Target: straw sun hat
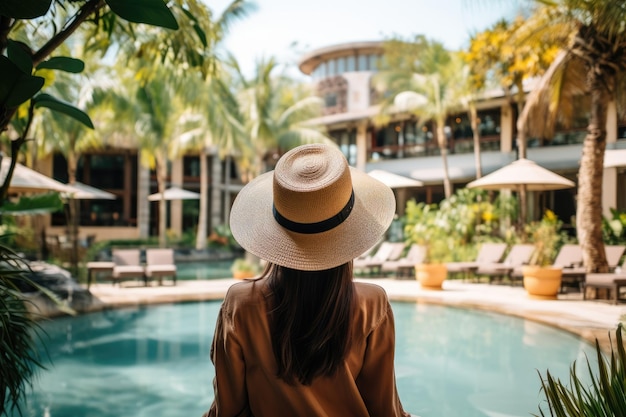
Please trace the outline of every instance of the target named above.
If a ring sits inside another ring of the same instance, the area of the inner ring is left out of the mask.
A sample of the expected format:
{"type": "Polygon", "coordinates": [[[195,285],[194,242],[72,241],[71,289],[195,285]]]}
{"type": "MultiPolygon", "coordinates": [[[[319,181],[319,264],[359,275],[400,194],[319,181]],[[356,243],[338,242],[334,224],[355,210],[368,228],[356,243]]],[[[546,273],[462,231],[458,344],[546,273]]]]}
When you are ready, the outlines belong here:
{"type": "Polygon", "coordinates": [[[243,248],[262,259],[285,267],[309,271],[330,269],[350,261],[363,253],[377,242],[389,227],[395,212],[395,198],[390,188],[367,174],[348,166],[346,159],[337,147],[321,144],[300,146],[288,152],[280,158],[274,171],[263,174],[252,181],[240,191],[231,209],[230,224],[233,236],[243,248]]]}

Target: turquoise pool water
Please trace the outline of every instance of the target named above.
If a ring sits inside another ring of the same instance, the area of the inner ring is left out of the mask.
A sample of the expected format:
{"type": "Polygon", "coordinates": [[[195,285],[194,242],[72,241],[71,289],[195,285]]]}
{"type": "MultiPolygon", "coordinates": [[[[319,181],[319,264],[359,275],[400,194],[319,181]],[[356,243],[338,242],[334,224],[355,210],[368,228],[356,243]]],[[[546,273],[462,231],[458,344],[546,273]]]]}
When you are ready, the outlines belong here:
{"type": "Polygon", "coordinates": [[[181,262],[177,263],[177,279],[182,280],[200,280],[226,278],[232,278],[231,268],[233,261],[231,260],[227,260],[225,261],[219,261],[201,262],[197,261],[189,262],[181,262]]]}
{"type": "MultiPolygon", "coordinates": [[[[211,383],[214,371],[209,359],[210,346],[220,302],[201,302],[109,311],[72,318],[57,319],[43,324],[49,336],[48,351],[52,364],[39,377],[24,409],[26,416],[65,417],[199,417],[210,405],[213,395],[211,383]]],[[[406,410],[421,417],[526,417],[536,412],[542,400],[538,370],[544,373],[547,368],[557,376],[566,377],[572,360],[582,361],[593,349],[589,344],[568,333],[522,319],[485,312],[422,304],[392,302],[396,320],[396,373],[399,392],[406,410]]]]}

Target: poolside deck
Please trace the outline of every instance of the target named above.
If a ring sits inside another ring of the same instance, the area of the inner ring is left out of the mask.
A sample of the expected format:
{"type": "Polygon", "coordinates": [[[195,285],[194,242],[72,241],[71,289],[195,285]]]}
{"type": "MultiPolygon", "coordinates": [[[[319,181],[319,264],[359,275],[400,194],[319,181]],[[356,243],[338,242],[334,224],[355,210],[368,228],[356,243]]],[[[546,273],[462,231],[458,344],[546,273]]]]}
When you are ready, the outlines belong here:
{"type": "MultiPolygon", "coordinates": [[[[609,347],[609,332],[613,338],[618,322],[626,316],[626,304],[614,305],[600,301],[582,300],[582,293],[569,293],[560,295],[558,300],[534,300],[529,298],[523,288],[504,285],[495,285],[448,280],[444,282],[442,291],[433,291],[423,290],[417,281],[375,278],[369,279],[360,278],[356,281],[375,283],[383,287],[392,301],[415,301],[433,303],[465,308],[477,308],[525,318],[551,325],[578,335],[593,343],[598,339],[605,350],[609,347]]],[[[157,286],[127,285],[120,287],[105,283],[91,285],[90,291],[97,300],[100,308],[107,308],[187,301],[218,300],[222,298],[230,286],[239,281],[232,279],[218,279],[214,280],[180,281],[176,286],[157,286]]]]}

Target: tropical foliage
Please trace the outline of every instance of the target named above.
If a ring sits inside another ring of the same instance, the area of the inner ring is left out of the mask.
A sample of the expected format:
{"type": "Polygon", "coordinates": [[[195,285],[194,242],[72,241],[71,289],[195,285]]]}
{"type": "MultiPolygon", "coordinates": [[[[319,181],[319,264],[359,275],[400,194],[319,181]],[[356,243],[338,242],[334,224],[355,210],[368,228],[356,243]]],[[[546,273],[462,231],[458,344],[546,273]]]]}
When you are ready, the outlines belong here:
{"type": "MultiPolygon", "coordinates": [[[[65,2],[58,0],[3,0],[0,4],[0,123],[0,134],[10,142],[11,165],[0,189],[0,205],[4,205],[22,145],[29,139],[36,109],[45,108],[72,118],[89,128],[94,128],[91,119],[84,111],[50,94],[55,70],[75,74],[83,72],[84,63],[76,58],[53,54],[66,51],[62,47],[69,37],[81,28],[90,27],[94,36],[88,37],[89,41],[106,41],[88,46],[106,51],[111,42],[105,42],[119,35],[135,38],[137,34],[151,31],[134,31],[132,24],[146,24],[172,30],[179,29],[178,21],[189,22],[200,45],[206,36],[198,23],[199,13],[207,8],[193,9],[196,14],[191,14],[189,5],[201,4],[193,0],[173,2],[171,10],[162,0],[147,0],[140,2],[129,2],[117,0],[84,0],[65,2]]],[[[30,382],[34,371],[41,363],[31,354],[33,321],[26,308],[19,284],[27,282],[24,272],[27,268],[21,258],[4,245],[0,249],[0,335],[0,374],[0,415],[5,414],[9,408],[16,407],[30,382]]],[[[204,63],[197,59],[202,47],[192,50],[184,46],[177,36],[163,37],[158,49],[142,50],[143,54],[187,63],[191,68],[204,63]]],[[[27,203],[18,202],[15,206],[20,207],[27,203]]],[[[29,210],[37,209],[30,204],[29,210]]]]}
{"type": "Polygon", "coordinates": [[[299,145],[310,143],[328,142],[330,140],[320,128],[306,122],[321,115],[323,102],[321,98],[314,96],[308,88],[281,74],[276,74],[278,65],[274,58],[258,61],[253,76],[248,78],[235,64],[237,78],[235,87],[238,105],[244,124],[244,131],[250,142],[251,148],[243,150],[236,156],[243,176],[242,180],[246,182],[273,167],[283,153],[299,145]]]}
{"type": "MultiPolygon", "coordinates": [[[[28,308],[28,303],[22,294],[26,290],[41,292],[55,302],[60,309],[66,313],[73,314],[74,312],[62,304],[58,297],[46,289],[39,286],[28,278],[29,267],[22,257],[15,253],[6,243],[10,235],[2,233],[0,237],[0,409],[0,415],[8,415],[9,411],[16,409],[20,411],[20,401],[28,394],[27,390],[38,369],[44,366],[42,360],[36,352],[35,346],[36,338],[41,336],[36,316],[28,308]]],[[[19,213],[13,207],[12,213],[19,213]]]]}
{"type": "Polygon", "coordinates": [[[602,200],[603,164],[607,139],[606,128],[609,109],[614,105],[622,116],[626,111],[626,97],[623,93],[626,82],[626,11],[621,0],[556,0],[541,2],[546,4],[551,18],[544,26],[553,30],[561,28],[571,35],[567,44],[563,45],[562,53],[556,58],[538,86],[531,94],[520,118],[518,128],[527,129],[530,134],[539,137],[552,137],[558,121],[566,126],[571,117],[577,97],[583,96],[589,100],[589,114],[587,132],[584,140],[578,179],[576,222],[578,239],[583,251],[584,264],[591,271],[606,272],[608,267],[602,244],[602,207],[598,202],[602,200]]]}
{"type": "MultiPolygon", "coordinates": [[[[543,23],[550,19],[545,17],[546,11],[528,16],[519,16],[511,22],[504,20],[498,21],[490,28],[471,37],[469,49],[461,54],[470,68],[470,84],[477,90],[486,90],[498,85],[503,88],[506,96],[517,105],[517,115],[521,114],[526,98],[525,82],[539,76],[543,75],[556,56],[564,41],[562,37],[555,36],[559,33],[546,29],[543,23]],[[536,22],[541,17],[541,24],[536,22]]],[[[519,131],[517,145],[520,157],[526,158],[526,139],[523,135],[524,131],[519,131]]]]}
{"type": "Polygon", "coordinates": [[[536,222],[532,222],[526,225],[526,233],[530,240],[534,245],[535,249],[530,259],[529,264],[539,266],[548,266],[552,264],[560,248],[567,239],[567,234],[561,230],[562,222],[551,210],[547,210],[540,221],[536,222]]]}
{"type": "Polygon", "coordinates": [[[442,159],[444,174],[444,190],[446,198],[452,195],[452,187],[448,170],[448,142],[445,130],[447,116],[468,107],[468,85],[464,76],[463,63],[459,55],[448,51],[440,42],[430,40],[420,35],[410,42],[397,39],[387,41],[385,45],[385,59],[381,72],[377,74],[375,82],[377,90],[383,95],[381,110],[383,117],[379,119],[380,124],[389,120],[389,115],[395,112],[406,112],[418,117],[420,125],[434,121],[437,142],[442,159]]]}
{"type": "Polygon", "coordinates": [[[611,344],[610,354],[607,359],[596,339],[596,348],[597,370],[595,367],[596,361],[586,357],[586,367],[588,371],[588,379],[583,379],[579,373],[575,361],[571,366],[568,384],[555,377],[547,370],[544,377],[539,373],[542,385],[542,391],[545,397],[548,409],[540,405],[539,410],[540,416],[565,417],[610,417],[626,415],[626,351],[622,337],[623,324],[621,323],[617,326],[615,345],[611,344]]]}
{"type": "Polygon", "coordinates": [[[603,217],[602,225],[603,235],[603,240],[606,244],[613,245],[626,245],[626,212],[613,209],[611,209],[611,217],[603,217]]]}
{"type": "Polygon", "coordinates": [[[513,229],[507,226],[507,220],[512,214],[511,209],[516,205],[506,201],[512,197],[500,197],[492,203],[488,200],[486,191],[465,189],[457,191],[450,199],[443,200],[440,204],[428,204],[412,200],[408,201],[403,219],[405,240],[409,243],[424,245],[427,249],[426,262],[442,262],[474,259],[480,244],[487,241],[503,241],[510,242],[515,239],[513,229]]]}

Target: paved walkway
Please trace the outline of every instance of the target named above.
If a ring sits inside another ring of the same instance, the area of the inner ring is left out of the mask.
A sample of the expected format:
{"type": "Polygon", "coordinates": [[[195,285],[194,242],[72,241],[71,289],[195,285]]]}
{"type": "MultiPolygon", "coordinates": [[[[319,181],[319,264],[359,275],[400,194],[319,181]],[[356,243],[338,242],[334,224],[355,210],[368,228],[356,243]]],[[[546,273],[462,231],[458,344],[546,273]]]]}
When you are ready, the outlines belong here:
{"type": "MultiPolygon", "coordinates": [[[[548,324],[574,333],[594,343],[597,338],[606,350],[609,346],[609,333],[613,334],[620,320],[626,320],[626,304],[614,305],[600,301],[582,300],[582,295],[578,293],[561,294],[558,300],[535,300],[528,298],[523,288],[500,285],[461,282],[454,280],[445,281],[442,291],[423,290],[417,281],[411,280],[379,279],[358,279],[359,281],[376,283],[386,289],[390,299],[397,301],[415,301],[442,304],[458,307],[483,309],[526,318],[548,324]]],[[[122,283],[122,286],[114,286],[108,283],[91,285],[91,292],[99,301],[98,306],[103,308],[186,301],[217,300],[222,299],[230,285],[238,281],[231,279],[218,279],[215,280],[181,281],[175,286],[168,285],[144,287],[138,283],[122,283]]]]}

